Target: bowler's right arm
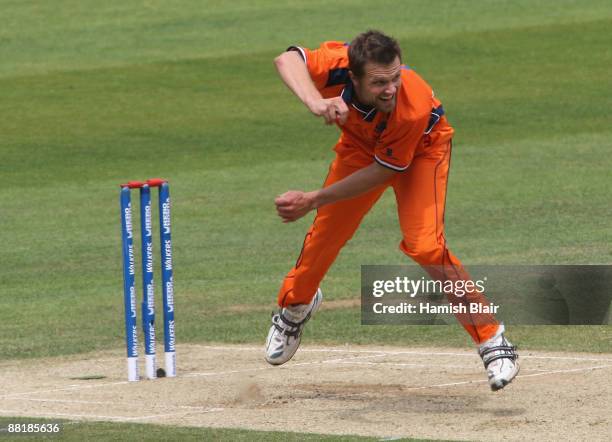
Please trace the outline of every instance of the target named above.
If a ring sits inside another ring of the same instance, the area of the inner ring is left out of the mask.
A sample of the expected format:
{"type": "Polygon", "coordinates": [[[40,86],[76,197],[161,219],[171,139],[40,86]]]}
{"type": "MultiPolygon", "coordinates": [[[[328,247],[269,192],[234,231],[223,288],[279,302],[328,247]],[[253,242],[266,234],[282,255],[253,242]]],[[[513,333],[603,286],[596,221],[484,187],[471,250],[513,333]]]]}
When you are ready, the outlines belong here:
{"type": "Polygon", "coordinates": [[[343,99],[340,96],[327,99],[323,98],[321,94],[314,85],[304,61],[299,53],[295,51],[286,51],[274,59],[276,68],[282,80],[287,86],[302,102],[314,115],[323,117],[327,125],[337,123],[341,125],[345,123],[348,116],[349,110],[343,99]]]}

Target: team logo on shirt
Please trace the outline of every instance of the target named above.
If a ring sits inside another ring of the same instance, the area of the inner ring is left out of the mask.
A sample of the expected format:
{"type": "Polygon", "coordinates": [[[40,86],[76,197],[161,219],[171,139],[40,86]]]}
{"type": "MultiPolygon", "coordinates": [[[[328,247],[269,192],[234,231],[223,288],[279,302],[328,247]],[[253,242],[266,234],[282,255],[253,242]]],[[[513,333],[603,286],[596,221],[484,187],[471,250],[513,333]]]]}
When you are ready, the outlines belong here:
{"type": "Polygon", "coordinates": [[[398,159],[393,156],[393,152],[392,148],[386,148],[386,156],[390,158],[396,159],[398,159]]]}

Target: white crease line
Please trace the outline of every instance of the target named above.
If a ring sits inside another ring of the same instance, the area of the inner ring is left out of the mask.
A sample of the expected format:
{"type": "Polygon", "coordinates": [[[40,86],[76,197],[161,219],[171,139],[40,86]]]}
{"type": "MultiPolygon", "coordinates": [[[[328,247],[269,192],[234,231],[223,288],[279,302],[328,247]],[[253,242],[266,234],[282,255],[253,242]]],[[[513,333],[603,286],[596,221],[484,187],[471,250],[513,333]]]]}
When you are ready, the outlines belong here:
{"type": "Polygon", "coordinates": [[[57,392],[68,391],[72,391],[104,387],[111,386],[129,384],[132,382],[124,381],[118,381],[120,382],[102,383],[91,385],[73,385],[66,387],[47,390],[38,390],[26,392],[12,393],[0,395],[0,399],[11,399],[17,397],[33,394],[52,393],[57,392]]]}
{"type": "MultiPolygon", "coordinates": [[[[603,365],[605,366],[600,366],[581,368],[575,369],[557,370],[547,371],[545,372],[526,375],[519,375],[515,378],[522,378],[540,376],[552,374],[562,373],[566,373],[592,370],[605,368],[612,367],[612,365],[603,365]]],[[[428,386],[414,387],[407,387],[407,389],[414,390],[432,388],[438,388],[450,386],[455,386],[476,383],[489,382],[483,379],[484,380],[476,380],[456,382],[451,383],[437,384],[428,386]]]]}
{"type": "MultiPolygon", "coordinates": [[[[299,352],[316,353],[320,352],[339,353],[372,353],[388,355],[401,355],[406,354],[430,356],[451,356],[472,357],[477,352],[471,353],[437,352],[411,351],[397,351],[375,350],[353,349],[347,348],[343,349],[333,348],[311,349],[307,348],[301,348],[299,352]]],[[[522,359],[550,359],[586,361],[603,362],[612,362],[612,358],[593,358],[579,357],[547,356],[524,355],[520,354],[522,359]]],[[[213,346],[201,346],[199,347],[212,350],[233,351],[239,350],[248,351],[264,351],[259,347],[243,347],[239,346],[235,347],[213,346]]]]}
{"type": "MultiPolygon", "coordinates": [[[[376,362],[354,361],[356,362],[346,361],[338,361],[337,364],[352,365],[363,365],[386,366],[390,366],[413,367],[422,367],[431,368],[435,365],[433,364],[402,363],[376,362]]],[[[438,368],[456,368],[470,370],[474,370],[474,366],[447,365],[440,365],[436,364],[435,367],[438,368]]]]}
{"type": "MultiPolygon", "coordinates": [[[[110,402],[106,401],[90,401],[80,400],[58,399],[28,398],[22,398],[8,399],[9,400],[29,401],[33,402],[52,403],[80,404],[87,405],[117,405],[129,407],[142,407],[142,403],[134,403],[118,402],[114,401],[110,402]]],[[[151,404],[148,408],[167,408],[186,409],[205,412],[211,408],[199,406],[178,405],[164,404],[151,404]]]]}
{"type": "Polygon", "coordinates": [[[353,356],[352,356],[341,358],[330,359],[321,361],[321,363],[340,363],[344,361],[348,361],[360,359],[369,359],[388,356],[385,354],[375,354],[375,355],[353,356]]]}
{"type": "MultiPolygon", "coordinates": [[[[538,373],[526,375],[517,375],[516,379],[531,377],[562,373],[567,373],[593,370],[612,367],[612,365],[603,365],[605,366],[600,366],[581,368],[575,369],[557,370],[547,371],[542,373],[538,373]]],[[[438,388],[450,386],[455,386],[476,383],[489,382],[485,379],[481,380],[475,380],[456,382],[451,383],[437,384],[428,386],[414,387],[407,387],[407,389],[414,390],[421,389],[434,388],[438,388]]]]}
{"type": "MultiPolygon", "coordinates": [[[[385,353],[381,352],[373,355],[352,357],[335,359],[323,361],[323,363],[345,363],[350,364],[350,362],[339,362],[349,360],[381,357],[403,355],[430,355],[434,356],[441,355],[464,356],[468,356],[471,358],[477,358],[477,355],[464,354],[444,353],[412,352],[414,351],[400,351],[402,352],[385,353]]],[[[528,356],[521,356],[521,359],[569,359],[583,361],[608,362],[608,361],[612,362],[612,360],[602,359],[571,358],[555,357],[536,357],[526,355],[528,356]]],[[[451,368],[455,367],[460,368],[470,368],[470,367],[455,365],[440,365],[433,363],[423,364],[421,366],[430,367],[446,367],[451,368]]],[[[401,366],[405,364],[399,363],[395,363],[381,362],[375,364],[397,365],[401,366]]],[[[530,370],[548,371],[548,369],[532,369],[530,370]]],[[[406,366],[419,365],[417,364],[405,363],[406,366]]]]}
{"type": "MultiPolygon", "coordinates": [[[[302,352],[333,352],[356,353],[367,353],[363,356],[356,356],[318,361],[313,361],[297,363],[282,367],[274,366],[257,367],[243,370],[233,370],[218,372],[199,372],[185,373],[180,377],[197,377],[220,376],[230,374],[235,374],[274,369],[291,369],[292,367],[317,364],[330,363],[335,363],[359,359],[411,354],[412,355],[441,356],[468,356],[474,358],[473,354],[454,353],[442,352],[438,353],[407,351],[397,351],[389,352],[369,350],[364,350],[352,351],[345,349],[302,349],[302,352]]],[[[131,384],[127,380],[118,382],[90,385],[77,385],[61,388],[49,390],[41,390],[0,395],[0,399],[11,399],[17,397],[26,395],[58,392],[67,391],[72,391],[118,385],[131,384]]],[[[579,358],[523,356],[523,358],[554,359],[566,359],[586,361],[612,361],[612,359],[595,359],[579,358]]],[[[204,348],[226,350],[235,350],[240,349],[261,351],[261,348],[239,347],[218,347],[204,346],[204,348]]],[[[577,371],[588,370],[589,368],[570,369],[570,371],[577,371]]],[[[565,371],[554,371],[549,373],[559,373],[565,371]]],[[[431,363],[430,368],[436,365],[431,363]]]]}
{"type": "MultiPolygon", "coordinates": [[[[119,416],[91,415],[85,414],[55,413],[57,412],[37,412],[27,411],[27,416],[38,416],[47,417],[52,416],[74,418],[84,418],[104,420],[119,421],[121,422],[128,421],[146,420],[164,417],[190,414],[192,412],[184,412],[167,414],[163,414],[144,416],[131,417],[119,416]]],[[[0,409],[0,414],[4,414],[10,416],[16,416],[23,415],[24,412],[19,410],[8,410],[0,409]]],[[[213,412],[224,411],[224,408],[212,408],[202,412],[208,413],[213,412]]]]}
{"type": "MultiPolygon", "coordinates": [[[[376,353],[380,356],[412,355],[435,356],[455,356],[468,357],[472,358],[479,355],[475,352],[471,353],[434,352],[404,351],[395,351],[387,352],[380,350],[382,351],[362,351],[369,353],[376,353]]],[[[525,355],[521,354],[519,349],[519,354],[521,359],[534,359],[557,360],[573,360],[578,361],[601,362],[612,362],[612,359],[604,358],[591,358],[569,357],[543,356],[525,355]]],[[[304,349],[299,351],[309,351],[313,352],[324,351],[322,350],[308,350],[304,349]]],[[[344,351],[347,353],[363,353],[356,351],[344,351]]]]}
{"type": "Polygon", "coordinates": [[[526,356],[521,355],[521,358],[528,359],[538,359],[561,360],[574,360],[581,361],[604,362],[612,362],[612,359],[604,358],[591,358],[569,357],[564,357],[546,356],[524,355],[526,356]]]}
{"type": "MultiPolygon", "coordinates": [[[[378,362],[367,362],[357,361],[353,362],[349,361],[340,361],[336,364],[353,365],[362,365],[385,366],[415,367],[433,368],[433,364],[400,363],[378,362]]],[[[475,366],[447,365],[435,365],[436,368],[446,368],[457,369],[474,370],[475,366]]],[[[523,371],[528,371],[549,372],[549,369],[523,368],[520,369],[523,371]]]]}
{"type": "MultiPolygon", "coordinates": [[[[352,360],[363,359],[372,359],[374,358],[391,356],[390,354],[383,353],[379,354],[362,356],[358,356],[326,360],[322,363],[343,363],[350,364],[352,360]]],[[[412,365],[417,366],[419,365],[427,367],[434,367],[432,366],[441,367],[445,367],[434,363],[422,364],[409,363],[405,363],[406,366],[410,366],[412,365]]],[[[400,363],[393,363],[387,362],[381,361],[383,362],[372,362],[372,364],[398,365],[405,365],[400,363]]],[[[474,367],[469,367],[453,365],[448,367],[453,367],[472,368],[474,367]]],[[[404,353],[396,353],[399,355],[404,353]]],[[[471,356],[474,358],[474,355],[471,356]]]]}
{"type": "Polygon", "coordinates": [[[533,377],[537,376],[541,376],[549,374],[563,373],[567,373],[583,371],[595,370],[600,369],[611,368],[612,365],[602,365],[600,366],[589,367],[583,368],[570,369],[558,370],[552,370],[547,372],[525,375],[518,375],[517,378],[533,377]]]}
{"type": "Polygon", "coordinates": [[[486,379],[483,379],[479,380],[473,380],[457,382],[440,384],[431,385],[427,386],[411,387],[406,387],[406,389],[411,390],[416,390],[432,388],[439,388],[451,386],[455,386],[476,383],[481,383],[488,382],[488,380],[486,379]]]}
{"type": "MultiPolygon", "coordinates": [[[[464,385],[469,384],[489,382],[487,379],[481,379],[479,380],[472,380],[438,384],[423,386],[403,387],[399,390],[420,390],[432,388],[439,388],[464,385]]],[[[556,370],[533,374],[516,376],[518,378],[523,378],[547,375],[561,373],[568,373],[573,372],[594,370],[612,367],[612,365],[606,365],[602,366],[599,366],[575,369],[560,370],[556,370]]],[[[347,397],[362,396],[370,394],[372,392],[362,392],[358,393],[343,393],[333,394],[334,397],[347,397]]]]}
{"type": "Polygon", "coordinates": [[[239,370],[233,370],[217,372],[194,372],[182,374],[181,377],[198,377],[219,376],[231,374],[238,374],[251,372],[271,369],[275,367],[256,367],[254,368],[245,369],[239,370]]]}

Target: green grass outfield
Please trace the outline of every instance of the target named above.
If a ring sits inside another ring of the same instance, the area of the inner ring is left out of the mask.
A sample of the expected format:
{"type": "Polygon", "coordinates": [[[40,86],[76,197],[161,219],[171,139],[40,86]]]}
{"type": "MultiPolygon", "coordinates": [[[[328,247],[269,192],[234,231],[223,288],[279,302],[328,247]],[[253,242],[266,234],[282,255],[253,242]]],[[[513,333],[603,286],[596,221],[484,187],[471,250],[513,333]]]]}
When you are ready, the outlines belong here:
{"type": "MultiPolygon", "coordinates": [[[[399,38],[406,62],[432,84],[456,130],[446,216],[449,246],[467,264],[611,264],[612,206],[610,200],[612,79],[608,73],[612,62],[612,4],[608,1],[449,1],[432,6],[426,2],[341,2],[215,1],[55,1],[3,1],[0,34],[0,217],[3,244],[0,278],[0,359],[58,356],[124,346],[118,184],[126,180],[160,176],[171,180],[178,342],[264,342],[270,316],[247,306],[272,306],[280,280],[296,259],[310,218],[284,226],[275,215],[273,197],[291,188],[312,190],[323,181],[338,132],[309,115],[277,78],[271,59],[292,43],[312,47],[327,39],[348,40],[366,28],[379,28],[399,38]],[[239,313],[227,311],[233,305],[246,305],[239,313]]],[[[408,262],[397,248],[400,236],[390,192],[375,206],[322,285],[328,300],[358,297],[361,264],[400,264],[408,262]]],[[[457,327],[361,327],[355,308],[322,312],[306,333],[305,342],[469,346],[468,336],[457,327]]],[[[513,327],[511,336],[524,348],[612,352],[611,327],[513,327]]]]}

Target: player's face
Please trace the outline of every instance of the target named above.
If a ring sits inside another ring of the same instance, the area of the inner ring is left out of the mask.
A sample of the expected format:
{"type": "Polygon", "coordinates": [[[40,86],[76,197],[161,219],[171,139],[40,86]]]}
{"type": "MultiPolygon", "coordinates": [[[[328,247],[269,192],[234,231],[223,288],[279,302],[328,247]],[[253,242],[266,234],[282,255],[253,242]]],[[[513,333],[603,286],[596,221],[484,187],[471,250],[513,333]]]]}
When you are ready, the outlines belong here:
{"type": "Polygon", "coordinates": [[[356,90],[358,101],[365,105],[375,106],[380,111],[387,113],[391,112],[395,106],[397,94],[401,85],[401,63],[398,56],[394,61],[387,65],[367,62],[364,68],[364,75],[360,78],[352,77],[356,90]]]}

